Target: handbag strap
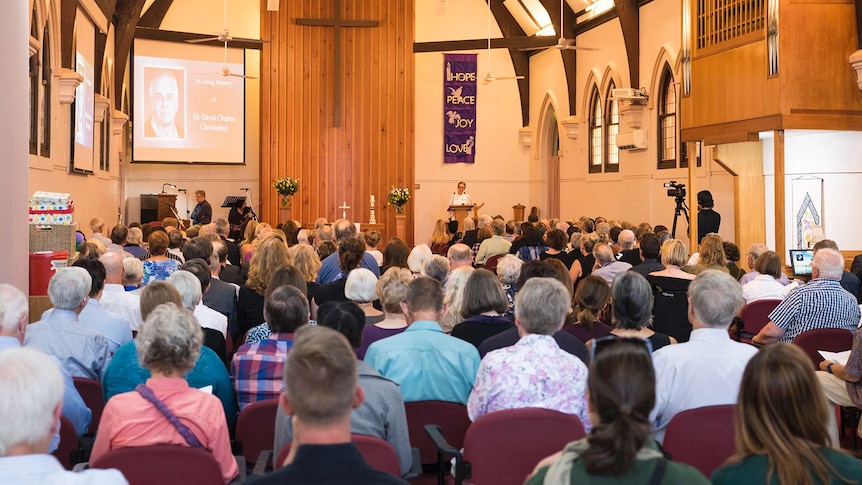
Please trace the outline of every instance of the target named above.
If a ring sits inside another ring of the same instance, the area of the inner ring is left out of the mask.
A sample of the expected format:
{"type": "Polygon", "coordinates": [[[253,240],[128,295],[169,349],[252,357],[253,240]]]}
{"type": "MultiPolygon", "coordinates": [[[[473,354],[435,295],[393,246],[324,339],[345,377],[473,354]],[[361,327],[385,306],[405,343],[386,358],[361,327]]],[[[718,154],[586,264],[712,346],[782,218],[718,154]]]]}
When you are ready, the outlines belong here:
{"type": "Polygon", "coordinates": [[[189,446],[195,448],[205,448],[196,436],[186,425],[182,424],[179,420],[158,397],[156,397],[152,390],[144,384],[139,384],[135,389],[141,396],[154,405],[166,418],[169,422],[186,441],[189,446]]]}
{"type": "Polygon", "coordinates": [[[666,458],[662,457],[656,465],[656,466],[648,484],[649,485],[659,485],[662,481],[668,464],[668,460],[666,458]]]}

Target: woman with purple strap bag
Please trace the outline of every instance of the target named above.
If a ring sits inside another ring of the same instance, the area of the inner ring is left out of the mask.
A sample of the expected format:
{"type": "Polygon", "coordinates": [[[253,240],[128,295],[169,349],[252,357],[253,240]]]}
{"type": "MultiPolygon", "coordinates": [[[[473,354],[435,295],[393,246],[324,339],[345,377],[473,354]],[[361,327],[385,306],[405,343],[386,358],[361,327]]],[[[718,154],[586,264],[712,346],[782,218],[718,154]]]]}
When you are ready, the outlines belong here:
{"type": "Polygon", "coordinates": [[[90,459],[95,460],[112,449],[167,444],[202,448],[211,452],[219,463],[225,483],[230,482],[239,472],[231,451],[227,423],[221,402],[215,396],[190,387],[183,376],[193,368],[200,354],[203,336],[201,329],[193,315],[172,303],[160,305],[152,311],[140,329],[135,343],[141,365],[151,372],[152,377],[134,391],[116,395],[108,401],[105,407],[90,459]]]}

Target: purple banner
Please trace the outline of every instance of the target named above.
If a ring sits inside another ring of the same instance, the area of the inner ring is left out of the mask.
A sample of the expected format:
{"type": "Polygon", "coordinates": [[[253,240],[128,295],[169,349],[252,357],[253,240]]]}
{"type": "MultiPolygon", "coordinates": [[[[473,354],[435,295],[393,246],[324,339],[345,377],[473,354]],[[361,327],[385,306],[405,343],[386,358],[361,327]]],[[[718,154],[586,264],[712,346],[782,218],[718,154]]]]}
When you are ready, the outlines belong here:
{"type": "Polygon", "coordinates": [[[477,54],[444,54],[444,163],[475,163],[476,125],[477,54]]]}

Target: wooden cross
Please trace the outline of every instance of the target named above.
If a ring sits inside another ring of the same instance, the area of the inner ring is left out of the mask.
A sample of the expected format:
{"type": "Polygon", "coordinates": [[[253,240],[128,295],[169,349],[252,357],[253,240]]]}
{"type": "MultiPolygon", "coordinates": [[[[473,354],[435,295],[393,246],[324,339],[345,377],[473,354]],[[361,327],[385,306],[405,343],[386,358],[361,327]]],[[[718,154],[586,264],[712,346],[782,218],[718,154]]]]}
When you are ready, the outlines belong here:
{"type": "Polygon", "coordinates": [[[297,18],[296,25],[317,26],[328,26],[334,28],[334,71],[333,75],[334,95],[334,126],[339,127],[341,122],[341,27],[376,27],[380,24],[375,20],[346,20],[342,18],[341,13],[342,0],[334,0],[334,7],[335,13],[333,18],[325,19],[297,18]]]}
{"type": "Polygon", "coordinates": [[[338,206],[338,208],[342,209],[343,213],[342,214],[342,218],[345,219],[346,219],[346,210],[351,208],[351,207],[346,205],[346,201],[343,201],[343,202],[342,206],[338,206]]]}

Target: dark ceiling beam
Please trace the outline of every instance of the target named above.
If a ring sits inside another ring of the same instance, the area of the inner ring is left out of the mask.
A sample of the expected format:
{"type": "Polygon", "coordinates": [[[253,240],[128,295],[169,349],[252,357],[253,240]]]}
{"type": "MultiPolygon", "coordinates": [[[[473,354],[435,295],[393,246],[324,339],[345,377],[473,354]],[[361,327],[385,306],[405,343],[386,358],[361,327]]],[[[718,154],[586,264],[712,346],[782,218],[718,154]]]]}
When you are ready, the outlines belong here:
{"type": "Polygon", "coordinates": [[[118,3],[116,11],[116,21],[115,44],[114,54],[115,58],[115,65],[114,100],[118,106],[122,97],[123,82],[125,75],[126,65],[129,60],[129,56],[137,25],[140,19],[145,0],[124,0],[118,3]]]}
{"type": "Polygon", "coordinates": [[[615,7],[619,19],[626,51],[630,76],[630,87],[637,89],[640,87],[639,78],[639,8],[637,0],[616,0],[615,7]]]}
{"type": "Polygon", "coordinates": [[[61,67],[70,69],[74,69],[73,51],[74,46],[75,21],[77,9],[77,0],[61,0],[60,22],[61,44],[61,67]]]}
{"type": "MultiPolygon", "coordinates": [[[[102,82],[102,71],[105,64],[105,56],[108,34],[100,32],[97,28],[95,39],[95,47],[94,88],[96,93],[100,93],[103,89],[102,82]]],[[[96,0],[97,5],[105,17],[108,21],[108,29],[113,28],[112,23],[117,1],[118,0],[96,0]]]]}
{"type": "MultiPolygon", "coordinates": [[[[542,4],[550,16],[555,32],[561,33],[561,36],[571,40],[576,39],[574,27],[576,23],[576,15],[564,0],[541,0],[542,4]],[[561,1],[563,4],[563,19],[560,18],[561,1]]],[[[560,50],[564,67],[568,96],[568,101],[569,115],[574,117],[577,113],[577,58],[575,50],[560,50]]]]}
{"type": "Polygon", "coordinates": [[[138,27],[159,28],[174,0],[155,0],[143,15],[138,23],[138,27]]]}
{"type": "Polygon", "coordinates": [[[95,2],[107,20],[109,24],[113,22],[113,17],[116,6],[117,0],[95,0],[95,2]]]}
{"type": "Polygon", "coordinates": [[[579,23],[574,29],[574,35],[577,36],[589,31],[607,22],[617,18],[617,13],[616,9],[611,9],[589,20],[579,23]]]}
{"type": "MultiPolygon", "coordinates": [[[[152,28],[139,27],[135,30],[134,37],[143,39],[158,40],[174,42],[185,42],[189,40],[208,39],[213,38],[215,34],[204,34],[173,31],[156,29],[152,28]]],[[[229,44],[230,47],[259,50],[263,48],[264,40],[256,39],[233,37],[229,44]]],[[[224,43],[217,40],[198,43],[197,45],[207,45],[219,47],[224,47],[224,43]]]]}
{"type": "MultiPolygon", "coordinates": [[[[522,127],[529,127],[530,96],[529,85],[530,79],[529,58],[529,54],[514,47],[510,46],[508,49],[513,65],[516,76],[522,76],[525,78],[517,80],[520,99],[522,120],[522,127]]],[[[501,0],[488,0],[492,14],[497,22],[503,36],[507,38],[523,38],[526,34],[503,4],[501,0]]]]}
{"type": "MultiPolygon", "coordinates": [[[[414,43],[413,48],[413,53],[441,52],[461,50],[472,50],[487,49],[488,38],[463,40],[424,42],[414,43]]],[[[553,47],[557,42],[556,37],[548,37],[544,36],[540,37],[529,37],[522,35],[503,38],[497,38],[491,39],[491,48],[523,49],[553,47]]]]}

